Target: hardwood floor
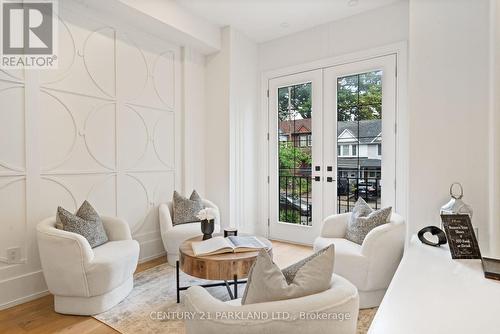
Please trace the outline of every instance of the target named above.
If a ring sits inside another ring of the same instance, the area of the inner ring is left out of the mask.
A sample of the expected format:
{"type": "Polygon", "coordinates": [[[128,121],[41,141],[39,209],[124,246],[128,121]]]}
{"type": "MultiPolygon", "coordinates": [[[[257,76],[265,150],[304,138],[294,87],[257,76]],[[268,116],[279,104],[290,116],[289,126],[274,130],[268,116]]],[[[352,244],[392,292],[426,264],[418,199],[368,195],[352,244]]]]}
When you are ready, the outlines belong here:
{"type": "MultiPolygon", "coordinates": [[[[0,333],[4,334],[41,333],[65,333],[88,334],[96,334],[119,333],[113,329],[91,317],[83,316],[72,316],[57,314],[53,309],[53,296],[49,295],[2,311],[0,311],[0,333]]],[[[283,242],[273,241],[273,248],[274,260],[279,267],[284,267],[312,253],[311,247],[296,245],[283,242]]],[[[138,265],[137,272],[143,271],[166,262],[166,257],[161,257],[138,265]]]]}

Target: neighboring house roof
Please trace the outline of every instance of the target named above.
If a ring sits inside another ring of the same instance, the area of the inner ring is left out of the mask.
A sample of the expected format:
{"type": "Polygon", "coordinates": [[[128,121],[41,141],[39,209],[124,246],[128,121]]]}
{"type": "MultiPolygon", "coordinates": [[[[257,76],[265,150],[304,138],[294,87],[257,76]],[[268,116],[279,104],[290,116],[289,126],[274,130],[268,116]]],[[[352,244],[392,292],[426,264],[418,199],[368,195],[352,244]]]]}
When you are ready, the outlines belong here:
{"type": "Polygon", "coordinates": [[[363,120],[358,122],[354,121],[355,122],[346,121],[338,122],[337,127],[337,135],[340,136],[346,129],[354,136],[358,138],[360,143],[370,143],[379,142],[380,138],[376,140],[379,136],[381,132],[381,120],[363,120]],[[359,126],[359,131],[357,130],[359,126]]]}
{"type": "Polygon", "coordinates": [[[310,118],[308,119],[304,119],[290,120],[280,121],[279,124],[279,129],[283,135],[284,134],[303,133],[311,133],[311,120],[310,118]]]}
{"type": "MultiPolygon", "coordinates": [[[[359,137],[359,141],[363,144],[376,143],[380,142],[380,136],[382,128],[381,120],[363,120],[358,122],[354,121],[342,121],[337,123],[337,136],[340,136],[346,130],[355,137],[359,137]],[[359,127],[359,135],[358,132],[358,125],[359,127]]],[[[279,122],[279,129],[281,134],[286,134],[311,133],[311,118],[307,119],[289,120],[279,122]]]]}
{"type": "Polygon", "coordinates": [[[355,157],[351,158],[348,158],[338,157],[337,162],[339,168],[350,169],[355,170],[358,168],[358,164],[359,164],[361,168],[380,168],[381,166],[381,160],[379,159],[359,158],[359,159],[355,157]]]}

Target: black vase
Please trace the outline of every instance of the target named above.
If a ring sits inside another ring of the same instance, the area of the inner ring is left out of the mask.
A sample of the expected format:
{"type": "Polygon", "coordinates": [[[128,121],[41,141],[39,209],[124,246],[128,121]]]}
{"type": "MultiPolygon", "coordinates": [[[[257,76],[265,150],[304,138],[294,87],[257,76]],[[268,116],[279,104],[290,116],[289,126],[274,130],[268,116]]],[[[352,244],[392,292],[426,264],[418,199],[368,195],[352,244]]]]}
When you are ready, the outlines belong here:
{"type": "Polygon", "coordinates": [[[214,231],[214,227],[215,223],[213,219],[211,220],[202,220],[201,223],[201,232],[203,233],[203,237],[202,240],[206,240],[212,238],[212,234],[214,231]]]}

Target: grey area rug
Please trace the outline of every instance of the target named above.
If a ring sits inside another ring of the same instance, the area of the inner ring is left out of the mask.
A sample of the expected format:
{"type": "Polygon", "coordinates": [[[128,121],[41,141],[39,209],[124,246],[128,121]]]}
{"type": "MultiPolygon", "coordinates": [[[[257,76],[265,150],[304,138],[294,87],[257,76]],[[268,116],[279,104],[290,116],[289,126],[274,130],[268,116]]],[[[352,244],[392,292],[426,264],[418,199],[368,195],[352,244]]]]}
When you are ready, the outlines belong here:
{"type": "MultiPolygon", "coordinates": [[[[165,264],[158,266],[139,273],[135,274],[134,288],[127,298],[110,310],[93,317],[123,334],[146,333],[185,334],[184,324],[182,320],[154,320],[156,312],[181,312],[186,310],[182,298],[186,291],[181,292],[181,304],[176,304],[176,291],[175,268],[165,264]]],[[[366,333],[377,309],[373,309],[361,310],[358,320],[358,333],[366,333]]],[[[229,300],[228,292],[225,287],[206,288],[215,297],[224,301],[229,300]]],[[[207,282],[181,273],[181,286],[200,284],[207,282]]],[[[244,284],[238,287],[239,294],[243,294],[244,284]]]]}

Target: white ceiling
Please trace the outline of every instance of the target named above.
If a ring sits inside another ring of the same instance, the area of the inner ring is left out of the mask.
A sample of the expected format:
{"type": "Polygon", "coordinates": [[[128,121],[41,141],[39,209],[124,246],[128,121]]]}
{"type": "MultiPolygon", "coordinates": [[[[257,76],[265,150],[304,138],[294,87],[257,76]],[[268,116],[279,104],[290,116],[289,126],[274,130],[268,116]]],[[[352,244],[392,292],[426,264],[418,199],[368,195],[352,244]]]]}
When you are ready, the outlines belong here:
{"type": "Polygon", "coordinates": [[[179,4],[197,16],[201,17],[221,27],[229,25],[239,30],[257,42],[263,42],[277,38],[316,26],[390,4],[401,0],[174,0],[179,4]],[[353,7],[352,2],[357,3],[353,7]]]}

